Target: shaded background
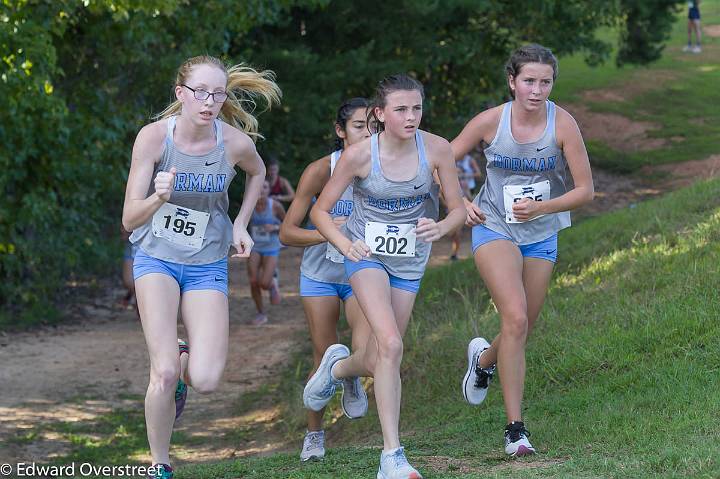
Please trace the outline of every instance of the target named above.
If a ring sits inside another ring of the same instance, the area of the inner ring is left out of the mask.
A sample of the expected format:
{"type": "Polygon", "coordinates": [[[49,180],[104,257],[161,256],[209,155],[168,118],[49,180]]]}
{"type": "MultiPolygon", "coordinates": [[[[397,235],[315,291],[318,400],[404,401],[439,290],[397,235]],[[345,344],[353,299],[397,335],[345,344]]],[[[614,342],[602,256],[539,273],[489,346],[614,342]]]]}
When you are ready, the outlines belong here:
{"type": "MultiPolygon", "coordinates": [[[[267,139],[257,145],[262,155],[274,154],[281,161],[283,175],[294,181],[306,164],[331,150],[332,123],[337,105],[348,96],[371,96],[375,84],[385,75],[408,70],[425,85],[427,97],[423,127],[452,139],[471,115],[505,98],[504,62],[514,47],[531,40],[549,46],[559,56],[580,52],[591,65],[607,60],[614,47],[618,64],[651,62],[658,59],[673,22],[685,2],[665,0],[364,1],[290,0],[203,1],[29,1],[5,0],[0,7],[0,141],[2,145],[0,187],[0,328],[57,320],[59,304],[69,299],[75,285],[92,283],[93,276],[114,270],[121,246],[118,231],[131,148],[136,132],[171,100],[176,69],[186,57],[208,53],[231,63],[246,62],[258,68],[274,70],[284,94],[282,106],[260,117],[260,129],[267,139]],[[619,34],[610,40],[600,33],[610,30],[619,34]]],[[[241,181],[232,187],[233,215],[242,195],[241,181]]]]}

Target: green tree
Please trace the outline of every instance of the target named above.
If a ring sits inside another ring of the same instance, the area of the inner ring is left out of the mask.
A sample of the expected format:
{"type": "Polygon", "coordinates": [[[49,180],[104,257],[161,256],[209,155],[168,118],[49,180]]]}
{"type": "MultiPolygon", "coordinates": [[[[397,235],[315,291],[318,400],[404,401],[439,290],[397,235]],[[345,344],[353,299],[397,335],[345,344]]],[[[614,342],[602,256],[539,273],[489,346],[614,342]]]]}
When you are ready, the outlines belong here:
{"type": "MultiPolygon", "coordinates": [[[[353,2],[349,0],[215,0],[196,2],[180,0],[0,0],[0,140],[2,144],[0,187],[0,325],[54,317],[54,305],[67,296],[67,285],[74,280],[111,271],[118,257],[120,216],[132,144],[136,132],[171,100],[177,65],[190,56],[210,53],[231,63],[246,62],[276,71],[284,94],[283,107],[261,117],[261,129],[268,139],[259,145],[261,151],[273,152],[283,160],[285,173],[293,178],[305,164],[329,150],[332,138],[331,122],[336,108],[345,97],[370,95],[377,81],[388,74],[408,70],[426,86],[427,106],[424,127],[451,138],[470,115],[505,95],[503,65],[509,52],[520,43],[534,41],[548,45],[560,55],[583,51],[590,63],[608,59],[612,45],[598,39],[596,33],[602,27],[616,27],[620,32],[617,63],[646,63],[659,57],[679,2],[664,0],[418,0],[353,2]]],[[[241,185],[237,183],[230,192],[239,200],[241,185]]]]}
{"type": "Polygon", "coordinates": [[[22,1],[3,1],[0,16],[0,47],[2,51],[0,109],[2,116],[0,139],[6,147],[0,161],[4,173],[0,180],[3,196],[0,212],[0,324],[52,318],[57,313],[53,305],[67,294],[67,286],[79,277],[79,272],[108,273],[117,263],[118,241],[107,241],[118,237],[120,214],[132,143],[136,132],[171,100],[173,79],[177,67],[186,58],[206,51],[226,58],[230,38],[254,26],[276,21],[292,2],[245,1],[242,9],[229,2],[204,2],[192,6],[181,0],[113,1],[108,0],[22,1]]]}
{"type": "Polygon", "coordinates": [[[362,2],[340,0],[324,4],[294,8],[280,23],[253,29],[230,47],[231,56],[238,56],[275,69],[285,93],[283,113],[270,115],[265,121],[269,149],[281,156],[294,173],[312,159],[327,152],[333,135],[331,121],[335,110],[343,99],[352,96],[370,96],[380,78],[398,72],[410,72],[424,84],[426,92],[426,113],[423,127],[450,138],[454,136],[469,117],[487,105],[502,100],[507,92],[503,68],[510,51],[523,43],[534,42],[548,46],[559,56],[581,52],[590,64],[608,61],[613,44],[598,38],[598,30],[611,26],[619,31],[617,64],[650,62],[659,58],[680,2],[676,0],[404,0],[393,2],[370,0],[362,2]]]}

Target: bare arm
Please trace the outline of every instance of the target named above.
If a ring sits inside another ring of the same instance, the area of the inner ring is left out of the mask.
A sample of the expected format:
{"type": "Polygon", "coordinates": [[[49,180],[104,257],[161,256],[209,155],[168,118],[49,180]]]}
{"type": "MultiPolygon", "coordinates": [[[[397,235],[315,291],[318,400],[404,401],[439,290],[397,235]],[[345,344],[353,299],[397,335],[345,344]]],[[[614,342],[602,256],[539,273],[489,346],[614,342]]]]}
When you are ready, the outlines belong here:
{"type": "MultiPolygon", "coordinates": [[[[162,192],[164,199],[160,197],[157,191],[151,195],[147,196],[155,165],[163,151],[165,131],[163,122],[156,122],[142,128],[138,134],[133,147],[131,167],[129,173],[124,202],[122,221],[123,227],[130,232],[147,223],[154,214],[170,197],[170,192],[162,192]]],[[[171,178],[167,177],[162,185],[165,185],[171,178]]],[[[171,175],[167,172],[165,176],[171,175]]]]}
{"type": "Polygon", "coordinates": [[[265,167],[263,162],[256,150],[255,145],[249,137],[235,128],[230,129],[226,128],[232,134],[226,135],[227,141],[226,145],[229,156],[228,160],[233,166],[237,166],[246,173],[246,177],[245,190],[241,207],[234,223],[246,228],[261,192],[265,176],[265,167]]]}
{"type": "Polygon", "coordinates": [[[449,232],[458,228],[465,222],[466,212],[462,199],[460,186],[452,150],[447,140],[435,136],[429,144],[432,163],[439,179],[443,196],[448,209],[448,214],[444,219],[436,223],[426,218],[419,220],[416,231],[419,238],[425,241],[435,241],[449,232]]]}
{"type": "Polygon", "coordinates": [[[232,257],[248,257],[254,243],[247,231],[247,226],[260,194],[266,173],[264,164],[257,152],[254,143],[246,134],[230,126],[225,126],[226,150],[228,154],[228,161],[234,166],[239,166],[246,174],[245,190],[242,204],[238,214],[233,223],[233,244],[238,252],[232,257]]]}
{"type": "MultiPolygon", "coordinates": [[[[450,143],[455,160],[460,160],[467,154],[477,145],[482,142],[491,143],[496,134],[502,111],[503,105],[481,112],[468,122],[458,136],[450,143]]],[[[473,161],[473,168],[479,169],[477,163],[473,161]]]]}
{"type": "Polygon", "coordinates": [[[517,202],[513,207],[513,214],[518,220],[525,221],[540,215],[572,210],[592,201],[594,194],[594,186],[587,152],[579,129],[576,122],[568,112],[558,108],[556,118],[557,142],[563,151],[575,185],[573,189],[558,197],[547,201],[537,202],[528,199],[517,202]]]}
{"type": "Polygon", "coordinates": [[[562,196],[546,202],[545,208],[552,212],[572,210],[592,201],[594,196],[594,185],[587,151],[579,128],[573,117],[564,110],[558,108],[558,139],[572,176],[575,187],[562,196]]]}
{"type": "MultiPolygon", "coordinates": [[[[451,146],[455,159],[461,159],[467,154],[477,145],[483,141],[489,144],[492,142],[496,134],[502,112],[503,104],[480,113],[468,122],[459,135],[451,142],[451,146]]],[[[479,208],[466,198],[462,198],[465,206],[467,215],[465,223],[469,226],[485,223],[485,216],[479,208]]]]}
{"type": "Polygon", "coordinates": [[[297,190],[280,229],[280,239],[282,243],[291,246],[305,247],[325,242],[326,240],[317,229],[305,229],[300,226],[312,204],[312,199],[322,191],[329,178],[329,157],[310,163],[303,173],[299,181],[297,190]]]}
{"type": "MultiPolygon", "coordinates": [[[[351,146],[345,150],[332,175],[323,189],[322,193],[311,210],[310,217],[320,233],[324,237],[351,260],[358,261],[363,256],[352,251],[353,243],[336,226],[329,212],[356,175],[363,178],[369,174],[370,164],[370,157],[367,145],[368,139],[351,146]]],[[[366,244],[362,249],[366,254],[370,254],[366,244]]]]}

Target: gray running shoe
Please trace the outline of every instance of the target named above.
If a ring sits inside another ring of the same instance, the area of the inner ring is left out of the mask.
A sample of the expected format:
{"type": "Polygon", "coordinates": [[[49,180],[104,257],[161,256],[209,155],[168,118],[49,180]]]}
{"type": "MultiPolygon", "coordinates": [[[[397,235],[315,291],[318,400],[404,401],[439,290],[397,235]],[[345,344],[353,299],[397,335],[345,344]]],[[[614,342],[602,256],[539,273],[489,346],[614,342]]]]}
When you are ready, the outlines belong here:
{"type": "Polygon", "coordinates": [[[344,378],[342,381],[343,387],[341,399],[341,406],[344,414],[350,419],[358,419],[363,417],[367,414],[368,408],[368,398],[359,377],[355,376],[350,378],[344,378]]]}
{"type": "Polygon", "coordinates": [[[350,355],[349,349],[345,346],[341,344],[333,344],[325,352],[317,370],[310,379],[304,389],[303,395],[303,399],[305,407],[314,411],[320,411],[331,399],[341,381],[333,378],[331,374],[331,370],[333,366],[338,360],[346,358],[350,355]]]}
{"type": "Polygon", "coordinates": [[[381,453],[380,465],[376,479],[423,479],[418,471],[410,465],[404,453],[404,448],[400,447],[391,453],[381,453]]]}
{"type": "Polygon", "coordinates": [[[300,456],[300,461],[305,462],[311,460],[322,460],[325,454],[324,441],[324,431],[308,431],[304,437],[303,446],[300,456]]]}

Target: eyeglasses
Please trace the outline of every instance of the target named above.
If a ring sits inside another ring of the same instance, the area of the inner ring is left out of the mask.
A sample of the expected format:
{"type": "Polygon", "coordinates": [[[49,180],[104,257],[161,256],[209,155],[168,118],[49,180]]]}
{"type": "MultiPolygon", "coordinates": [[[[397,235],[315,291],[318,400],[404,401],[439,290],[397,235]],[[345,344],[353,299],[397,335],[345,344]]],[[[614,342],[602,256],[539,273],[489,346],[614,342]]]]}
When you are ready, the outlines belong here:
{"type": "Polygon", "coordinates": [[[196,100],[203,101],[212,95],[214,103],[223,103],[228,97],[227,92],[217,92],[211,93],[201,89],[194,89],[182,83],[181,86],[185,87],[192,91],[196,100]]]}

